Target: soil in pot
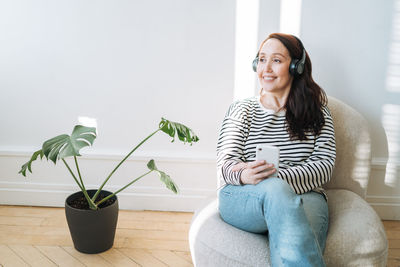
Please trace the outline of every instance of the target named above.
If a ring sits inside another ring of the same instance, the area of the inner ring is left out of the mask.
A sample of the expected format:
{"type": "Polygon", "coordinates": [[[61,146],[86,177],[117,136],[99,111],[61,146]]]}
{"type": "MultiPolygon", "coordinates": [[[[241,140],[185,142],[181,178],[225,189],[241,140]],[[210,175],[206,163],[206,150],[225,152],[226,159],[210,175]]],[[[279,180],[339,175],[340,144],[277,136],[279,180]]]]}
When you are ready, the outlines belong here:
{"type": "MultiPolygon", "coordinates": [[[[68,203],[70,206],[77,209],[88,210],[90,209],[89,206],[88,202],[84,196],[83,194],[81,195],[69,200],[68,203]]],[[[111,198],[107,200],[99,205],[99,209],[104,208],[113,204],[116,200],[115,198],[111,198]]],[[[104,198],[108,196],[110,194],[106,194],[103,192],[101,192],[98,196],[96,200],[96,202],[100,201],[104,198]]]]}

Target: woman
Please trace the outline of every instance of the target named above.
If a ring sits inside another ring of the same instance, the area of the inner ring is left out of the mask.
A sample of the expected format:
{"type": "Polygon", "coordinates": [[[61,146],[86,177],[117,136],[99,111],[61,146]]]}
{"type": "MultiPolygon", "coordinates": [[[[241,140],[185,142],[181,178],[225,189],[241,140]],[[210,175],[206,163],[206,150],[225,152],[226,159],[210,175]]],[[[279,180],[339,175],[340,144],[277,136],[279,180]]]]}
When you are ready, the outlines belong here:
{"type": "Polygon", "coordinates": [[[274,33],[263,41],[253,63],[261,86],[260,96],[235,102],[230,106],[222,124],[217,147],[217,158],[218,174],[222,188],[219,193],[219,211],[224,221],[243,230],[255,233],[268,233],[271,262],[273,266],[325,266],[323,256],[328,226],[328,209],[326,197],[321,186],[330,180],[336,155],[333,123],[327,104],[327,99],[323,90],[313,81],[311,73],[311,61],[300,40],[292,35],[274,33]],[[258,144],[276,145],[280,150],[279,169],[277,173],[273,165],[263,161],[255,161],[255,149],[258,144]]]}

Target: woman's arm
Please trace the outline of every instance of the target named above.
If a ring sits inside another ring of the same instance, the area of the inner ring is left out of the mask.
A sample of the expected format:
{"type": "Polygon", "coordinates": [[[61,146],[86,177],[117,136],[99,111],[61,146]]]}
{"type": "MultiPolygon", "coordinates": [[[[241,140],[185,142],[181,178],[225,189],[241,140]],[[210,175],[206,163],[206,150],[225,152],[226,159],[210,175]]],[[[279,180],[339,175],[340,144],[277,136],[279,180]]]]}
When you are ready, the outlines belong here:
{"type": "Polygon", "coordinates": [[[328,108],[326,106],[323,111],[325,120],[325,123],[316,139],[313,152],[304,164],[285,169],[280,169],[278,173],[278,177],[288,182],[297,194],[302,194],[312,190],[313,189],[321,186],[329,181],[331,177],[336,157],[336,149],[333,122],[328,108]]]}
{"type": "Polygon", "coordinates": [[[245,161],[244,152],[244,147],[245,141],[248,131],[246,127],[247,115],[246,109],[241,101],[232,103],[228,110],[223,121],[220,132],[217,147],[217,171],[218,177],[222,183],[237,185],[242,184],[240,179],[243,169],[237,171],[233,171],[232,168],[237,164],[245,161]]]}

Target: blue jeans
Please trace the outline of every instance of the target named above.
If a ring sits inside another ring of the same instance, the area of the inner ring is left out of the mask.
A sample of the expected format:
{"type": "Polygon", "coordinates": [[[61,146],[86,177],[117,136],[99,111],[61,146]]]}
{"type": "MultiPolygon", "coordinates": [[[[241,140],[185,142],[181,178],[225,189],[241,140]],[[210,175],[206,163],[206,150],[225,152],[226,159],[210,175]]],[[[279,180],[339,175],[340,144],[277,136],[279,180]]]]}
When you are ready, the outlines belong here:
{"type": "Polygon", "coordinates": [[[245,185],[241,186],[227,185],[219,192],[219,209],[222,219],[229,224],[246,231],[254,233],[268,233],[270,252],[270,257],[272,266],[325,266],[323,255],[328,227],[329,218],[328,215],[328,207],[325,199],[321,194],[314,192],[310,192],[297,196],[286,182],[278,178],[268,178],[256,185],[245,185]]]}

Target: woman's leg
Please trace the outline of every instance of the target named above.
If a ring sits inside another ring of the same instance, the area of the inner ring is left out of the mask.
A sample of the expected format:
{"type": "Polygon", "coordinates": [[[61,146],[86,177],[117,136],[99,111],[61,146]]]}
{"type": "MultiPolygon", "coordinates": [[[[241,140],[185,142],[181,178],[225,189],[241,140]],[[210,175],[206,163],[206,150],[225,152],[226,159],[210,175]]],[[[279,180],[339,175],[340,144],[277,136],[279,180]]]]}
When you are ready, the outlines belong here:
{"type": "Polygon", "coordinates": [[[303,201],[303,206],[310,225],[317,239],[322,252],[324,252],[327,235],[329,223],[329,218],[328,205],[324,197],[319,193],[313,192],[309,192],[300,196],[303,201]]]}
{"type": "Polygon", "coordinates": [[[219,198],[219,206],[221,217],[228,223],[243,230],[258,233],[269,232],[269,240],[271,260],[273,266],[325,266],[323,260],[322,253],[306,215],[301,197],[295,194],[286,182],[277,178],[269,178],[256,185],[251,185],[237,186],[227,185],[220,191],[219,198]]]}

